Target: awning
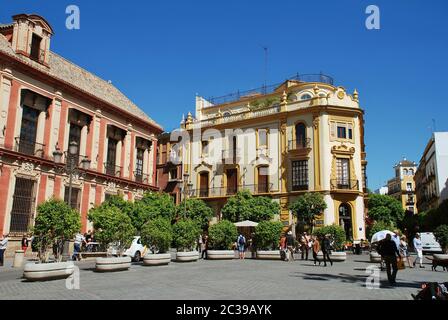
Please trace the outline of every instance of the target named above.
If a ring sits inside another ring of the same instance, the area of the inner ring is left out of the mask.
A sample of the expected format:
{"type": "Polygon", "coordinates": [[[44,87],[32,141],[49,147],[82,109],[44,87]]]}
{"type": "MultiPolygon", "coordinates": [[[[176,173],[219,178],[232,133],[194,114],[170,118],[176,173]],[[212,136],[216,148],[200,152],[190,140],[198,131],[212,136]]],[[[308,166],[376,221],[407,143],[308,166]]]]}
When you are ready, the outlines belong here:
{"type": "Polygon", "coordinates": [[[244,221],[235,223],[234,222],[235,226],[240,227],[254,227],[258,226],[258,223],[251,221],[248,220],[244,221]]]}

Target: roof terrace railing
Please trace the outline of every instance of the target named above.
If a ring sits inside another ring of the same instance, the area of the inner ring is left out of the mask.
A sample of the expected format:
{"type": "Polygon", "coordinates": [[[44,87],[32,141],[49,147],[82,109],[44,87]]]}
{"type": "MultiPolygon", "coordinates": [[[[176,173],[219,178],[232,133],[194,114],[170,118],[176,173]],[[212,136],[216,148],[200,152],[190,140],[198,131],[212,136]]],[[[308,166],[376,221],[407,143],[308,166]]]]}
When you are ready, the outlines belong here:
{"type": "MultiPolygon", "coordinates": [[[[244,91],[239,91],[226,95],[218,97],[211,97],[205,100],[211,103],[210,107],[240,100],[240,99],[249,98],[259,95],[265,95],[274,92],[276,88],[284,82],[282,82],[275,84],[261,87],[244,91]]],[[[328,84],[333,85],[334,81],[332,77],[322,74],[298,74],[298,73],[290,77],[286,80],[295,80],[303,82],[315,82],[328,84]]]]}

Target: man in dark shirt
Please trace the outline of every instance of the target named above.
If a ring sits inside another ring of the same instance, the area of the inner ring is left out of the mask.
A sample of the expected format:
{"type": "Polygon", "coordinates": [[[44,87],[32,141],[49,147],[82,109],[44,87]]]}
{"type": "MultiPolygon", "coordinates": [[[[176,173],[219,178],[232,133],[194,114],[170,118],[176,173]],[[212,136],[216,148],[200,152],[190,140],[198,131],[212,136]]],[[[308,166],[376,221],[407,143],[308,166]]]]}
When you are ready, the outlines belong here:
{"type": "Polygon", "coordinates": [[[398,271],[397,258],[401,258],[399,251],[397,247],[390,234],[387,234],[385,239],[381,245],[381,254],[385,261],[388,280],[391,285],[394,285],[396,282],[396,276],[398,271]]]}
{"type": "Polygon", "coordinates": [[[290,262],[293,262],[294,260],[294,252],[295,240],[291,230],[289,231],[286,236],[286,243],[288,251],[288,258],[290,262]]]}

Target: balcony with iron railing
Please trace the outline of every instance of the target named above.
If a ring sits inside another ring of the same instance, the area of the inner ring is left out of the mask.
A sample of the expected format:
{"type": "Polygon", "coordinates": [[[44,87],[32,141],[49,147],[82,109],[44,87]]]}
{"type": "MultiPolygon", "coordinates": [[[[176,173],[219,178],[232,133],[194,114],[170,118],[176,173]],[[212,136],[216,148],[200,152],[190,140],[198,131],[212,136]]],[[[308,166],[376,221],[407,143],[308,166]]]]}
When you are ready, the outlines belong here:
{"type": "Polygon", "coordinates": [[[16,136],[15,141],[15,151],[21,153],[32,156],[43,158],[45,155],[44,151],[45,147],[45,144],[43,144],[31,141],[16,136]]]}
{"type": "Polygon", "coordinates": [[[237,186],[235,188],[234,186],[220,187],[207,188],[193,189],[188,191],[189,198],[201,198],[222,197],[226,197],[235,195],[238,191],[247,190],[255,195],[260,194],[269,194],[272,190],[273,184],[272,183],[268,184],[246,185],[237,186]]]}
{"type": "Polygon", "coordinates": [[[150,182],[150,176],[148,174],[144,174],[138,171],[134,171],[133,174],[134,181],[143,184],[149,184],[150,182]]]}
{"type": "Polygon", "coordinates": [[[288,143],[288,151],[304,150],[310,148],[311,144],[311,138],[306,138],[308,139],[296,140],[290,140],[288,143]]]}
{"type": "Polygon", "coordinates": [[[359,190],[359,182],[358,180],[338,179],[331,179],[330,184],[331,182],[331,190],[349,190],[354,191],[359,190]]]}
{"type": "Polygon", "coordinates": [[[104,169],[106,174],[112,176],[116,177],[120,177],[121,176],[122,168],[123,167],[117,166],[113,163],[106,163],[108,162],[104,163],[104,169]]]}

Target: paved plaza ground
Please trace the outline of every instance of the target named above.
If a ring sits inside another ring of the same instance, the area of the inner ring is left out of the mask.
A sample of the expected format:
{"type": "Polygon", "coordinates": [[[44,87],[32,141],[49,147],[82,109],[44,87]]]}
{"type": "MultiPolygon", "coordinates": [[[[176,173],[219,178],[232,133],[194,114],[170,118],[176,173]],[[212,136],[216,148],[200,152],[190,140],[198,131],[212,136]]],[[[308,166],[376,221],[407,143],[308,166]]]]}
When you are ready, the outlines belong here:
{"type": "Polygon", "coordinates": [[[411,299],[411,293],[416,293],[423,281],[448,281],[448,273],[441,269],[437,272],[431,271],[430,260],[426,260],[425,269],[408,269],[398,272],[397,287],[388,287],[386,280],[386,273],[381,271],[381,285],[379,289],[373,290],[366,288],[366,267],[371,265],[368,254],[359,256],[349,254],[346,262],[336,263],[332,267],[314,266],[312,262],[297,260],[293,262],[252,260],[210,261],[206,260],[190,263],[172,263],[168,266],[156,267],[146,267],[139,263],[133,264],[129,271],[113,273],[94,273],[94,260],[77,263],[80,268],[80,290],[66,290],[65,279],[46,282],[27,282],[22,279],[22,270],[11,268],[11,261],[7,261],[6,267],[0,268],[0,299],[128,299],[134,300],[143,299],[154,299],[159,300],[170,299],[189,300],[194,299],[205,300],[209,299],[224,300],[247,299],[280,299],[284,300],[307,299],[329,299],[348,300],[371,299],[411,299]]]}

